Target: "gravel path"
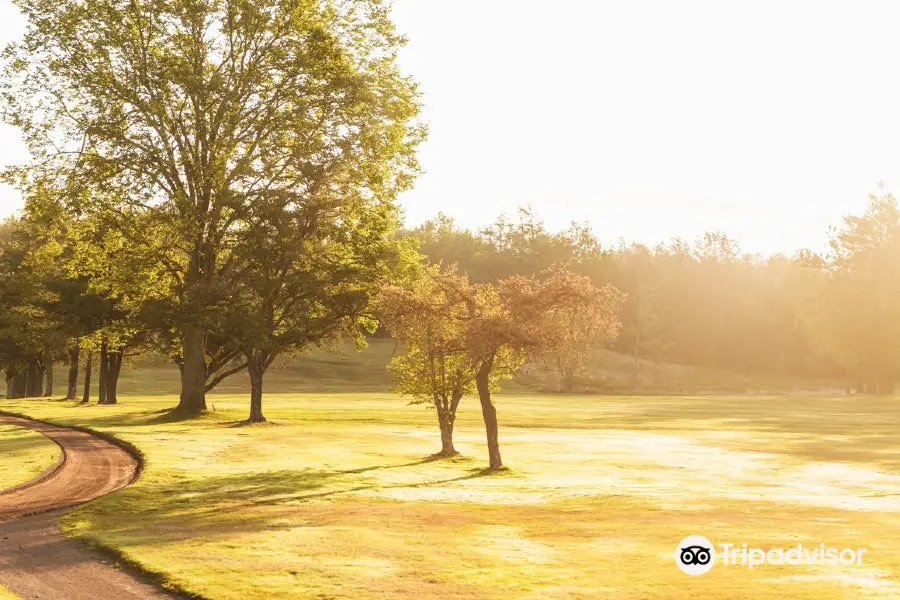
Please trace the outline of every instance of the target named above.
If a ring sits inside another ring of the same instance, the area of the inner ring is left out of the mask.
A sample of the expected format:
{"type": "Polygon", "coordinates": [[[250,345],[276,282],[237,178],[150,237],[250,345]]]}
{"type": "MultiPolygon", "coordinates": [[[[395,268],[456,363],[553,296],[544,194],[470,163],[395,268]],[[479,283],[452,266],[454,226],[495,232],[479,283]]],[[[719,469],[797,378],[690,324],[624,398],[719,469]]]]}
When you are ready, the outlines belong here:
{"type": "Polygon", "coordinates": [[[85,433],[0,414],[0,422],[36,430],[55,442],[64,450],[64,461],[42,478],[24,486],[0,493],[0,583],[23,599],[74,600],[170,599],[175,597],[141,580],[126,570],[113,566],[110,561],[77,541],[66,539],[59,531],[57,521],[63,510],[121,489],[133,481],[138,465],[135,459],[121,448],[85,433]]]}

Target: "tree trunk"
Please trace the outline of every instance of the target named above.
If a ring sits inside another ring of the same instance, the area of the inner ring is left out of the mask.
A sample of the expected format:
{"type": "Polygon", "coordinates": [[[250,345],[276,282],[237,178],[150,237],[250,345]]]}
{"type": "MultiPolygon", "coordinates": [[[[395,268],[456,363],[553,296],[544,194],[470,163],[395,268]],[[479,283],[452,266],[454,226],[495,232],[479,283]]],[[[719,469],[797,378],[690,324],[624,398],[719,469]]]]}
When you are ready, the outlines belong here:
{"type": "Polygon", "coordinates": [[[44,394],[45,397],[52,397],[53,393],[53,361],[48,359],[46,370],[46,384],[44,394]]]}
{"type": "Polygon", "coordinates": [[[457,410],[460,401],[462,397],[462,392],[458,390],[453,390],[448,407],[443,404],[443,398],[435,398],[435,404],[441,436],[442,448],[439,456],[454,456],[460,454],[456,450],[453,441],[453,435],[457,410]]]}
{"type": "Polygon", "coordinates": [[[101,343],[99,367],[98,403],[102,405],[107,404],[107,389],[108,367],[108,345],[105,339],[101,343]]]}
{"type": "Polygon", "coordinates": [[[82,399],[82,403],[87,403],[90,399],[90,389],[93,355],[93,351],[88,351],[84,371],[84,391],[82,399]]]}
{"type": "Polygon", "coordinates": [[[69,351],[69,368],[67,393],[66,400],[74,400],[77,396],[77,388],[79,368],[80,348],[76,343],[69,351]]]}
{"type": "Polygon", "coordinates": [[[16,391],[15,396],[17,398],[25,398],[27,394],[27,375],[24,373],[19,373],[16,378],[15,383],[15,387],[16,391]]]}
{"type": "Polygon", "coordinates": [[[567,393],[571,393],[574,388],[574,369],[569,365],[564,366],[563,385],[563,391],[567,393]]]}
{"type": "Polygon", "coordinates": [[[453,440],[454,421],[452,417],[447,410],[438,407],[437,411],[441,438],[442,447],[440,453],[441,456],[453,456],[458,454],[454,447],[453,440]]]}
{"type": "Polygon", "coordinates": [[[263,380],[266,368],[260,360],[250,357],[248,360],[248,371],[251,382],[251,395],[249,423],[257,423],[266,422],[262,409],[263,380]]]}
{"type": "Polygon", "coordinates": [[[37,369],[36,360],[32,358],[27,360],[25,379],[26,377],[25,392],[25,397],[32,397],[35,387],[35,381],[37,378],[37,369]]]}
{"type": "Polygon", "coordinates": [[[122,352],[107,352],[106,371],[104,378],[105,397],[101,404],[108,405],[112,405],[117,404],[117,386],[122,364],[123,356],[122,352]]]}
{"type": "Polygon", "coordinates": [[[499,447],[498,425],[496,408],[492,401],[489,385],[489,377],[492,366],[492,361],[483,363],[476,376],[476,383],[485,424],[489,456],[489,464],[491,469],[498,469],[503,466],[499,447]]]}
{"type": "Polygon", "coordinates": [[[633,361],[632,386],[633,392],[637,391],[639,380],[640,360],[641,328],[641,321],[640,304],[638,310],[638,321],[636,326],[635,345],[634,344],[633,361]]]}
{"type": "Polygon", "coordinates": [[[19,399],[25,397],[26,377],[21,367],[6,370],[7,391],[6,396],[9,399],[19,399]]]}
{"type": "Polygon", "coordinates": [[[207,407],[205,400],[206,374],[205,351],[206,331],[203,327],[195,326],[188,326],[182,332],[182,347],[183,361],[181,395],[177,411],[186,416],[196,416],[206,411],[207,407]]]}
{"type": "Polygon", "coordinates": [[[33,357],[28,360],[27,369],[25,397],[40,397],[43,391],[44,365],[39,357],[33,357]]]}

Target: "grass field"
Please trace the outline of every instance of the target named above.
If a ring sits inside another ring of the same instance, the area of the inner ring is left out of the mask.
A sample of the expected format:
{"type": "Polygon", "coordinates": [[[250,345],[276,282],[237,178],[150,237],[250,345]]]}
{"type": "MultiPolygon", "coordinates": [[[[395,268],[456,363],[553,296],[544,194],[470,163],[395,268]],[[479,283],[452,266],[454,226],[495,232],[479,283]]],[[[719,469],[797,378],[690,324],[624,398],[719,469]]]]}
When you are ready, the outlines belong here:
{"type": "MultiPolygon", "coordinates": [[[[27,482],[55,463],[59,458],[61,451],[57,445],[39,433],[5,424],[0,424],[0,491],[27,482]]],[[[0,598],[2,598],[2,590],[0,590],[0,598]]]]}
{"type": "Polygon", "coordinates": [[[465,456],[451,461],[430,461],[427,456],[439,448],[433,414],[386,393],[272,395],[265,413],[278,425],[243,427],[247,404],[244,396],[213,395],[216,412],[198,423],[168,423],[161,416],[176,400],[169,396],[125,396],[117,407],[86,406],[47,400],[1,401],[0,407],[52,420],[80,424],[111,432],[139,446],[150,460],[138,485],[72,512],[63,522],[69,534],[108,545],[187,590],[215,599],[372,598],[614,598],[732,598],[863,599],[900,597],[900,449],[895,401],[869,398],[500,396],[501,440],[508,472],[488,474],[477,402],[466,400],[461,408],[457,445],[465,456]],[[747,567],[716,566],[710,574],[693,578],[679,572],[672,557],[676,544],[689,534],[763,548],[825,545],[869,549],[861,566],[747,567]]]}

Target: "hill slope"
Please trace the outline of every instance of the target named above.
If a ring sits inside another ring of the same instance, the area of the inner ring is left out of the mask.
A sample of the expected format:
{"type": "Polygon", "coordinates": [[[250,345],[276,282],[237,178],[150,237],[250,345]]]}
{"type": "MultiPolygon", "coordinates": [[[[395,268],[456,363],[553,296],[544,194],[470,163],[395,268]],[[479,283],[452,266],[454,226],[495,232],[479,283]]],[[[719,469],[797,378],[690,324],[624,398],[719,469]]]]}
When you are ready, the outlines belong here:
{"type": "MultiPolygon", "coordinates": [[[[763,392],[772,393],[807,391],[843,391],[840,382],[802,379],[769,375],[736,373],[720,370],[640,360],[638,384],[634,386],[634,365],[631,357],[604,350],[598,352],[587,374],[577,379],[575,392],[584,393],[630,394],[634,393],[675,394],[763,392]]],[[[342,392],[388,392],[395,386],[394,378],[386,367],[392,356],[402,350],[393,340],[373,339],[367,348],[358,352],[349,347],[340,355],[317,351],[293,359],[287,364],[272,367],[265,377],[265,393],[342,392]]],[[[123,369],[119,387],[119,393],[148,395],[175,394],[179,392],[179,373],[174,365],[161,359],[141,361],[123,369]]],[[[556,391],[552,376],[539,367],[528,365],[516,379],[503,385],[505,391],[556,391]]],[[[249,379],[244,372],[229,378],[214,389],[213,394],[249,393],[249,379]]],[[[57,389],[62,389],[62,369],[57,369],[57,389]]]]}

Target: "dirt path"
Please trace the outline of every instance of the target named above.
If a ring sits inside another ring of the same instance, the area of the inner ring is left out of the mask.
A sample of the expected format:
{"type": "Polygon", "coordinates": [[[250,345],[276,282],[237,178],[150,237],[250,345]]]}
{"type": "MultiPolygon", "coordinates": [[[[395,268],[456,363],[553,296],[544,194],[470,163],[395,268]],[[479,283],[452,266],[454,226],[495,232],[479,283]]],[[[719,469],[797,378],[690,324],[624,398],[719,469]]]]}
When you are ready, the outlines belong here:
{"type": "Polygon", "coordinates": [[[66,539],[60,532],[56,523],[64,509],[102,496],[122,488],[132,482],[137,468],[136,460],[121,448],[85,433],[0,414],[0,422],[26,427],[40,432],[61,446],[64,453],[64,463],[48,477],[6,493],[0,492],[0,584],[24,599],[75,600],[170,599],[174,597],[146,583],[124,570],[115,567],[101,555],[86,548],[82,543],[66,539]]]}

